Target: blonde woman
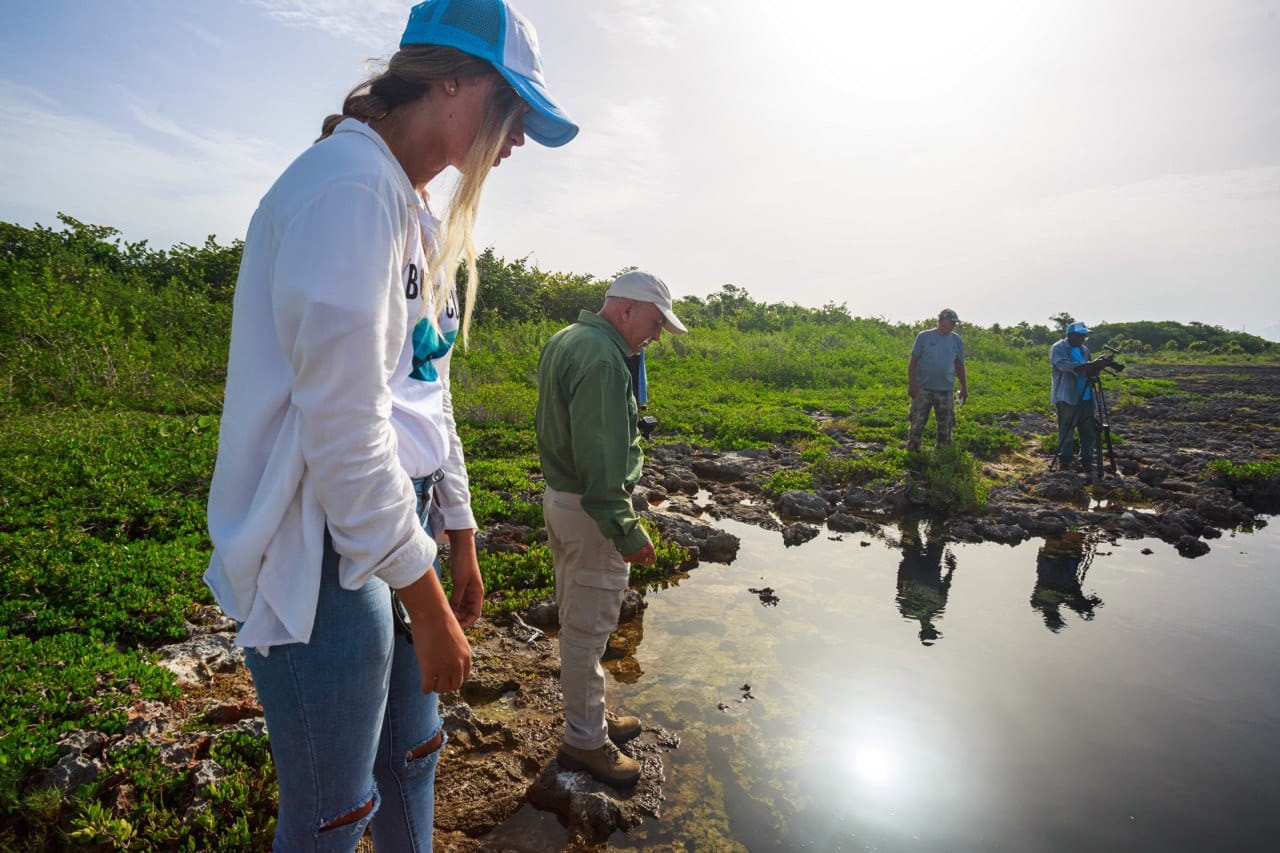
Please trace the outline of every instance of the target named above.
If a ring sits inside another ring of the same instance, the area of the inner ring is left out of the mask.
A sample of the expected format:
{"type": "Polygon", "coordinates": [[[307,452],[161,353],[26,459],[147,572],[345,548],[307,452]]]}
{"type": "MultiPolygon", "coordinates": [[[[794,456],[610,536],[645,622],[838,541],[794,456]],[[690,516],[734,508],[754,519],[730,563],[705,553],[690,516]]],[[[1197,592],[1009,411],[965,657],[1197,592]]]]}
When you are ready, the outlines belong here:
{"type": "Polygon", "coordinates": [[[453,418],[448,376],[453,343],[466,330],[477,283],[471,232],[485,176],[528,137],[554,147],[572,140],[578,128],[546,91],[533,26],[502,0],[430,0],[413,8],[399,50],[381,73],[352,91],[339,114],[324,120],[322,137],[287,169],[263,199],[250,224],[236,292],[219,452],[208,506],[214,552],[205,578],[223,609],[240,623],[239,636],[265,713],[280,792],[275,850],[352,850],[369,825],[379,850],[426,850],[431,848],[435,766],[444,738],[435,693],[457,689],[469,674],[472,652],[462,630],[479,616],[483,596],[464,457],[453,418]],[[425,185],[450,165],[462,174],[443,227],[429,205],[425,185]],[[434,569],[437,533],[449,537],[453,593],[448,599],[434,569]],[[459,311],[452,275],[461,259],[468,269],[467,305],[459,311]],[[401,601],[412,630],[394,617],[401,601]]]}

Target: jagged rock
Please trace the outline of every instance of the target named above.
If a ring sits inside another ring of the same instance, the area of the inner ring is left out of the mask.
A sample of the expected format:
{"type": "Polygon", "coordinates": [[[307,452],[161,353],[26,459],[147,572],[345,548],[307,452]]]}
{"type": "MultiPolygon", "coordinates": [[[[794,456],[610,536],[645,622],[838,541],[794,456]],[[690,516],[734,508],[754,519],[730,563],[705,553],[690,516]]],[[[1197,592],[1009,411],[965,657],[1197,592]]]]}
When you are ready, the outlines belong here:
{"type": "Polygon", "coordinates": [[[232,734],[242,735],[260,739],[266,736],[265,718],[257,718],[245,719],[224,728],[216,733],[215,739],[220,738],[225,735],[232,734]]]}
{"type": "Polygon", "coordinates": [[[773,515],[768,506],[754,500],[750,503],[743,503],[742,498],[723,501],[709,506],[709,514],[714,518],[728,517],[766,530],[774,531],[781,530],[782,526],[773,515]]]}
{"type": "Polygon", "coordinates": [[[692,471],[699,479],[725,483],[738,482],[746,479],[749,474],[747,466],[741,458],[727,454],[718,458],[695,458],[691,463],[690,467],[692,471]]]}
{"type": "Polygon", "coordinates": [[[465,734],[474,742],[479,742],[494,730],[494,725],[482,723],[476,716],[471,706],[466,702],[460,700],[440,706],[440,715],[445,729],[450,738],[465,734]]]}
{"type": "Polygon", "coordinates": [[[87,730],[77,730],[66,734],[58,741],[56,755],[60,758],[70,754],[85,753],[91,756],[97,756],[101,754],[109,739],[107,735],[99,731],[87,730]]]}
{"type": "Polygon", "coordinates": [[[1235,526],[1246,522],[1253,514],[1240,502],[1235,500],[1232,495],[1224,490],[1215,490],[1192,501],[1190,505],[1200,517],[1211,523],[1226,526],[1235,526]]]}
{"type": "Polygon", "coordinates": [[[882,516],[898,517],[908,512],[928,499],[927,493],[922,490],[916,489],[906,483],[899,483],[881,491],[863,490],[852,486],[846,493],[844,498],[846,505],[854,509],[861,508],[872,511],[882,516]],[[855,503],[849,498],[856,494],[862,496],[865,501],[861,504],[855,503]]]}
{"type": "Polygon", "coordinates": [[[619,622],[630,620],[640,614],[647,608],[648,604],[644,597],[643,593],[634,589],[627,589],[620,609],[619,622]]]}
{"type": "Polygon", "coordinates": [[[534,605],[525,613],[524,618],[530,625],[540,628],[550,628],[558,626],[558,608],[554,600],[545,600],[534,605]]]}
{"type": "Polygon", "coordinates": [[[592,839],[602,841],[614,832],[626,828],[627,822],[620,805],[606,793],[602,784],[595,781],[587,774],[567,771],[552,761],[529,787],[526,793],[528,801],[536,807],[561,815],[570,821],[570,829],[578,831],[592,839]]]}
{"type": "Polygon", "coordinates": [[[645,496],[649,504],[657,503],[668,498],[668,492],[664,487],[658,484],[648,485],[645,496]]]}
{"type": "Polygon", "coordinates": [[[689,494],[696,494],[699,490],[698,479],[691,469],[676,466],[665,469],[662,473],[660,483],[669,493],[682,492],[689,494]]]}
{"type": "Polygon", "coordinates": [[[162,766],[169,768],[178,769],[184,768],[196,761],[206,753],[212,739],[207,733],[186,733],[174,742],[162,745],[159,756],[162,766]]]}
{"type": "Polygon", "coordinates": [[[55,765],[39,777],[37,786],[54,788],[64,795],[68,795],[83,785],[96,781],[106,769],[103,762],[82,752],[72,752],[61,757],[55,765]]]}
{"type": "Polygon", "coordinates": [[[779,499],[779,513],[782,517],[805,521],[824,522],[832,509],[827,501],[813,492],[795,490],[784,492],[779,499]]]}
{"type": "Polygon", "coordinates": [[[227,672],[244,663],[244,651],[235,646],[233,636],[225,634],[214,634],[195,637],[185,642],[164,646],[157,650],[160,656],[159,664],[175,673],[179,685],[202,685],[210,682],[213,672],[227,672]]]}
{"type": "Polygon", "coordinates": [[[140,701],[129,707],[126,711],[127,720],[124,729],[124,734],[144,738],[152,737],[170,728],[170,719],[173,713],[170,707],[160,702],[140,701]]]}
{"type": "Polygon", "coordinates": [[[1078,502],[1084,499],[1085,495],[1084,489],[1085,481],[1075,473],[1068,471],[1054,471],[1045,473],[1040,483],[1035,486],[1032,491],[1035,495],[1054,501],[1078,502]]]}
{"type": "Polygon", "coordinates": [[[1178,540],[1175,547],[1179,554],[1185,557],[1192,558],[1200,556],[1208,552],[1210,548],[1206,543],[1194,536],[1190,535],[1185,535],[1178,540]]]}
{"type": "Polygon", "coordinates": [[[710,562],[731,563],[736,556],[741,543],[738,537],[717,528],[697,522],[677,514],[651,510],[644,514],[657,523],[662,532],[663,537],[689,548],[697,548],[699,558],[710,562]]]}
{"type": "Polygon", "coordinates": [[[1056,535],[1065,532],[1068,528],[1068,522],[1060,515],[1052,511],[1043,511],[1033,514],[1028,514],[1021,522],[1021,527],[1028,533],[1035,535],[1056,535]]]}
{"type": "Polygon", "coordinates": [[[866,532],[873,531],[879,527],[875,523],[853,515],[837,511],[832,514],[827,520],[828,529],[839,532],[866,532]]]}
{"type": "Polygon", "coordinates": [[[189,637],[203,636],[209,634],[230,632],[235,630],[235,621],[224,614],[220,608],[215,605],[202,606],[194,615],[183,622],[185,629],[189,637]]]}
{"type": "Polygon", "coordinates": [[[1145,523],[1141,517],[1136,513],[1132,511],[1126,511],[1119,516],[1118,524],[1126,533],[1135,534],[1140,534],[1145,528],[1145,523]]]}
{"type": "Polygon", "coordinates": [[[1193,535],[1200,536],[1205,526],[1204,520],[1191,508],[1179,508],[1165,513],[1162,519],[1165,523],[1169,523],[1181,528],[1193,535]]]}
{"type": "Polygon", "coordinates": [[[193,769],[190,778],[190,783],[194,790],[201,792],[208,786],[216,783],[227,777],[227,771],[213,760],[206,759],[198,762],[193,769]]]}
{"type": "Polygon", "coordinates": [[[149,740],[145,737],[133,734],[127,734],[113,740],[104,748],[103,755],[106,760],[114,761],[136,745],[143,744],[150,744],[149,740]]]}
{"type": "Polygon", "coordinates": [[[246,701],[229,701],[216,703],[206,711],[204,716],[207,721],[220,725],[228,725],[243,719],[263,716],[263,709],[257,703],[246,701]]]}
{"type": "Polygon", "coordinates": [[[1020,526],[995,523],[984,520],[979,520],[973,524],[973,528],[982,538],[1006,544],[1017,544],[1028,537],[1027,532],[1020,526]]]}
{"type": "MultiPolygon", "coordinates": [[[[703,514],[704,508],[691,499],[683,495],[669,499],[664,511],[690,517],[697,517],[703,514]]],[[[639,509],[642,510],[647,508],[647,504],[639,509]]]]}
{"type": "Polygon", "coordinates": [[[820,531],[815,527],[799,521],[784,527],[783,532],[783,540],[786,547],[798,546],[816,537],[820,531]]]}
{"type": "Polygon", "coordinates": [[[1138,478],[1149,485],[1159,485],[1168,477],[1170,472],[1169,468],[1161,464],[1148,464],[1144,465],[1140,465],[1136,473],[1138,478]]]}
{"type": "Polygon", "coordinates": [[[623,812],[618,803],[602,793],[577,792],[571,795],[569,813],[570,825],[581,829],[582,834],[590,838],[603,840],[625,824],[623,812]]]}

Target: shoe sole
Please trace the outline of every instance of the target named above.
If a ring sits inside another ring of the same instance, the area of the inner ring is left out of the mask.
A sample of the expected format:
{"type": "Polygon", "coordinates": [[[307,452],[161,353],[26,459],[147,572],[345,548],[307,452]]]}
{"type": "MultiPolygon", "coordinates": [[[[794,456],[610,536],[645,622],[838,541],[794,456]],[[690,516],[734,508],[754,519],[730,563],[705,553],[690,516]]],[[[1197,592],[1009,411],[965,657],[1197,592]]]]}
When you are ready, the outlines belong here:
{"type": "Polygon", "coordinates": [[[563,753],[557,752],[557,761],[562,767],[574,771],[586,772],[595,779],[606,784],[621,786],[635,785],[641,775],[638,769],[633,777],[603,777],[597,774],[589,765],[563,753]]]}

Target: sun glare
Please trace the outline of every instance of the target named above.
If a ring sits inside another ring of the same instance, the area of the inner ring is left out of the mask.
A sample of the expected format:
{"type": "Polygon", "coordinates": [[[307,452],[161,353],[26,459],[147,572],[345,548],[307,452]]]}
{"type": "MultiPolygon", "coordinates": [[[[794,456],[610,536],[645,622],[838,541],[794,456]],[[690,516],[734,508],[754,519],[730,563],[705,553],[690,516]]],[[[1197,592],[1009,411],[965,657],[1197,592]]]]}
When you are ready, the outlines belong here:
{"type": "Polygon", "coordinates": [[[853,760],[853,765],[859,778],[866,783],[880,787],[886,786],[894,779],[894,763],[888,753],[881,749],[873,747],[860,746],[855,749],[853,760]]]}
{"type": "Polygon", "coordinates": [[[944,0],[900,0],[896,2],[857,2],[831,3],[826,0],[798,0],[790,5],[791,13],[785,30],[775,29],[752,32],[756,48],[780,59],[781,76],[793,83],[799,74],[813,85],[790,87],[789,96],[800,98],[805,90],[829,108],[832,95],[850,99],[849,106],[854,109],[869,106],[940,109],[978,97],[989,88],[1007,84],[1012,71],[1035,49],[1045,28],[1035,5],[1001,0],[967,3],[944,0]]]}

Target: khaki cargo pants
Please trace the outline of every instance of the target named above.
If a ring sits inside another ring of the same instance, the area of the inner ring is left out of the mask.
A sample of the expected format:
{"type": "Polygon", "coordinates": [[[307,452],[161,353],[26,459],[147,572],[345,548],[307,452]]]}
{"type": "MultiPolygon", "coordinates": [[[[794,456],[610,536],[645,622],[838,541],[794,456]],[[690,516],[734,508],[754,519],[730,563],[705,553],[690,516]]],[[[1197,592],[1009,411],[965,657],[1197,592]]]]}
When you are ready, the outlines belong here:
{"type": "Polygon", "coordinates": [[[544,516],[553,557],[556,599],[560,623],[561,684],[565,702],[565,742],[572,747],[589,750],[603,746],[608,738],[605,717],[605,674],[600,664],[609,636],[617,627],[620,609],[629,581],[629,566],[612,542],[603,536],[594,520],[581,508],[581,496],[547,488],[544,495],[544,516]]]}

